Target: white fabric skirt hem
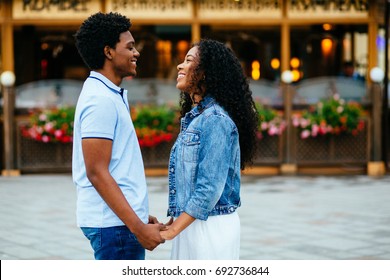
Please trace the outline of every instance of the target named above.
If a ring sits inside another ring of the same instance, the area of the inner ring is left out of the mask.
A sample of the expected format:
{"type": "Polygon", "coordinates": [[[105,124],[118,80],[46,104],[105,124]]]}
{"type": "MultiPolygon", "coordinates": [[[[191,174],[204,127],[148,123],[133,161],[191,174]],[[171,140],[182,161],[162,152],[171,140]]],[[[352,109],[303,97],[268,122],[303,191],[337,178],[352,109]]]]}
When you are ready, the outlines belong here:
{"type": "Polygon", "coordinates": [[[240,243],[240,220],[237,212],[226,215],[210,216],[207,221],[196,220],[184,230],[173,240],[172,245],[171,259],[184,260],[234,260],[239,259],[240,243]]]}

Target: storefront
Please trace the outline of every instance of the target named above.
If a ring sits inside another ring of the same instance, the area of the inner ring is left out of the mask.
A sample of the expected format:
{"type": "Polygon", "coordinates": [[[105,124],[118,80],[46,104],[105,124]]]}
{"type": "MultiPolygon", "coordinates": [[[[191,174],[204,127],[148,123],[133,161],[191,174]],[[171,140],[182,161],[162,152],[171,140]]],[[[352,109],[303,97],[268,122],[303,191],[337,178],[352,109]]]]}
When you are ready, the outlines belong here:
{"type": "MultiPolygon", "coordinates": [[[[29,96],[57,105],[68,95],[74,104],[79,91],[73,89],[85,79],[89,72],[80,58],[74,45],[74,34],[85,18],[98,11],[112,11],[121,13],[131,18],[133,24],[131,31],[136,41],[136,47],[141,54],[137,68],[137,77],[132,80],[124,80],[124,87],[131,83],[132,99],[144,96],[144,100],[162,103],[167,100],[159,99],[162,95],[170,100],[179,97],[174,85],[177,72],[176,67],[183,59],[192,43],[204,38],[216,39],[230,46],[239,58],[246,73],[251,79],[252,90],[255,97],[262,97],[263,104],[271,105],[284,112],[284,120],[290,119],[291,111],[287,109],[285,84],[280,83],[282,73],[286,70],[292,71],[292,80],[296,93],[294,99],[289,101],[292,108],[301,105],[306,106],[327,95],[331,91],[349,99],[364,103],[371,109],[369,71],[376,66],[385,69],[384,1],[357,0],[353,1],[283,0],[163,0],[159,1],[143,0],[81,0],[77,1],[23,0],[5,0],[0,3],[0,73],[7,70],[15,72],[17,89],[28,88],[29,83],[42,84],[46,87],[43,97],[36,91],[30,91],[29,96]],[[358,78],[361,85],[353,88],[342,80],[334,81],[333,77],[346,76],[343,66],[353,66],[353,76],[358,78]],[[61,86],[71,88],[67,94],[62,92],[61,86]],[[312,80],[316,80],[315,88],[310,84],[312,80]]],[[[380,121],[375,122],[368,111],[367,126],[360,138],[352,138],[341,144],[335,140],[323,142],[325,154],[316,159],[312,157],[318,153],[318,141],[313,141],[313,150],[293,132],[287,133],[275,140],[268,139],[269,143],[261,146],[266,148],[259,157],[259,164],[279,166],[293,162],[299,165],[331,164],[359,164],[360,169],[373,159],[373,145],[371,124],[380,127],[380,121]],[[288,143],[298,143],[288,148],[288,143]],[[300,151],[310,151],[306,156],[300,151]]],[[[19,143],[19,147],[24,147],[29,156],[33,148],[19,143]]],[[[17,152],[19,160],[23,162],[22,152],[17,152]]],[[[63,156],[59,155],[59,163],[63,164],[63,156]]],[[[151,153],[153,159],[160,158],[151,153]]],[[[18,101],[23,101],[20,95],[18,101]]]]}
{"type": "Polygon", "coordinates": [[[73,35],[82,21],[91,14],[100,11],[113,11],[122,13],[130,17],[133,23],[132,31],[141,54],[138,78],[149,78],[153,77],[169,79],[174,76],[176,64],[183,58],[191,43],[203,37],[214,38],[229,44],[241,60],[248,75],[255,79],[277,80],[283,70],[293,70],[295,81],[313,77],[339,75],[344,61],[352,61],[357,72],[365,78],[367,70],[378,65],[383,67],[383,50],[384,35],[381,26],[383,22],[383,1],[369,1],[365,0],[347,1],[243,0],[239,1],[223,0],[164,0],[160,1],[136,0],[82,0],[78,1],[20,0],[6,0],[0,2],[1,47],[0,71],[10,70],[16,73],[16,85],[43,79],[84,79],[88,72],[78,55],[74,46],[73,35]]]}

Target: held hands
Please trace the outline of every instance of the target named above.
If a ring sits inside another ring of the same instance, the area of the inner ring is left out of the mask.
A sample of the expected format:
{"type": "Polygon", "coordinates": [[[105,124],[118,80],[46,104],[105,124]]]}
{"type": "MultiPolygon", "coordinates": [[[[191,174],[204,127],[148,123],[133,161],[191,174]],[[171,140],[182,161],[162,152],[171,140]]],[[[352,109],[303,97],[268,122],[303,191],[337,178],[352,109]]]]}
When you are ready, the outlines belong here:
{"type": "Polygon", "coordinates": [[[195,221],[195,218],[191,216],[185,212],[184,212],[180,214],[180,216],[174,221],[174,223],[172,217],[171,219],[165,226],[165,227],[160,233],[161,237],[165,240],[170,240],[174,238],[179,234],[192,223],[195,221]]]}
{"type": "Polygon", "coordinates": [[[172,226],[171,226],[173,222],[173,218],[171,217],[169,221],[165,224],[163,229],[160,232],[161,237],[165,240],[172,240],[176,235],[174,233],[172,226]]]}
{"type": "Polygon", "coordinates": [[[149,223],[147,224],[141,224],[139,228],[135,234],[138,240],[143,247],[148,250],[152,251],[160,244],[166,242],[164,241],[166,240],[161,237],[160,232],[161,230],[165,230],[167,226],[171,224],[173,220],[171,220],[167,223],[165,224],[158,222],[157,218],[153,217],[154,216],[149,216],[149,223]]]}
{"type": "Polygon", "coordinates": [[[156,217],[152,216],[149,216],[149,224],[159,224],[164,226],[159,230],[163,231],[167,230],[169,227],[173,222],[173,220],[172,216],[168,222],[164,224],[159,222],[156,217]]]}
{"type": "Polygon", "coordinates": [[[165,240],[172,240],[175,236],[173,232],[171,227],[168,227],[162,231],[160,231],[160,233],[161,237],[165,240]]]}

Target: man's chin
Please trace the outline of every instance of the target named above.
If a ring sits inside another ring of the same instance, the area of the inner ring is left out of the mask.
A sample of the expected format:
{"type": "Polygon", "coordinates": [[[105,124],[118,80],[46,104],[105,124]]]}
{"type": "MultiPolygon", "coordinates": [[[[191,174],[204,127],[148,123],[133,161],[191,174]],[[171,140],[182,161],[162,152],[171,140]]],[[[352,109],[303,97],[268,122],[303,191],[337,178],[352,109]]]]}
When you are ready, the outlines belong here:
{"type": "Polygon", "coordinates": [[[130,79],[136,77],[137,73],[135,72],[133,73],[128,73],[128,75],[124,78],[126,79],[130,79]]]}

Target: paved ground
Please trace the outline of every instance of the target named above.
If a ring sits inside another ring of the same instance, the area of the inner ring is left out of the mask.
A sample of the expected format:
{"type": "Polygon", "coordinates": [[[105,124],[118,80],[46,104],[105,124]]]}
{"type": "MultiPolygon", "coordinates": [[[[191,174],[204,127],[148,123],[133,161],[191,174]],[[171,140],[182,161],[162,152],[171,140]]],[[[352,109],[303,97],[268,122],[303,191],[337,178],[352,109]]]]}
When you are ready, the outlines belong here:
{"type": "MultiPolygon", "coordinates": [[[[333,177],[284,177],[280,176],[268,177],[256,177],[244,176],[243,180],[242,193],[242,206],[239,211],[242,226],[241,259],[258,260],[318,260],[363,259],[390,260],[390,177],[372,178],[365,176],[333,177]]],[[[61,175],[25,175],[18,177],[0,177],[0,259],[38,259],[42,260],[53,259],[93,259],[89,244],[75,224],[75,206],[76,194],[70,175],[61,175]]],[[[148,177],[150,195],[151,213],[164,222],[167,200],[166,178],[148,177]]],[[[171,242],[167,242],[151,252],[147,252],[147,259],[169,259],[171,242]]]]}

